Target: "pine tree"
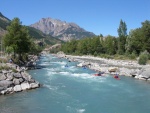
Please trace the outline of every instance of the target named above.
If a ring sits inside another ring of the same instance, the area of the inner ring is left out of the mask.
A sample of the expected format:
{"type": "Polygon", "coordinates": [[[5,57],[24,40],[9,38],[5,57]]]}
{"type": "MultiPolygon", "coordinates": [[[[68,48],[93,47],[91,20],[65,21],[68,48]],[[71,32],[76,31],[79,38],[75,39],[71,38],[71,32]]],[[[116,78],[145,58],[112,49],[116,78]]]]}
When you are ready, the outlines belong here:
{"type": "Polygon", "coordinates": [[[10,26],[7,27],[7,29],[8,33],[4,36],[4,44],[6,48],[9,47],[13,48],[14,54],[14,58],[16,53],[17,54],[19,55],[19,59],[22,59],[22,54],[25,53],[29,52],[30,50],[31,41],[30,40],[30,36],[29,36],[27,28],[24,26],[22,26],[20,21],[19,18],[14,18],[11,22],[10,26]]]}
{"type": "Polygon", "coordinates": [[[122,20],[121,18],[120,24],[118,30],[118,37],[119,35],[118,42],[118,54],[123,54],[125,52],[125,48],[127,33],[127,28],[126,23],[122,21],[122,20]]]}

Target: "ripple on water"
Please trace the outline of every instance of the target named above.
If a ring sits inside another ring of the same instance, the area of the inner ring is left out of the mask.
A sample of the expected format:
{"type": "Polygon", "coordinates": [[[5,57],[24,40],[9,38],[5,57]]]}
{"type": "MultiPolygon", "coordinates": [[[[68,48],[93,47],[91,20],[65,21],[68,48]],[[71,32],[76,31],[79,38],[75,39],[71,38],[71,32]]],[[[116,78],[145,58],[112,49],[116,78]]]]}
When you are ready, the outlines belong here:
{"type": "Polygon", "coordinates": [[[67,106],[66,109],[69,113],[84,113],[85,111],[85,109],[74,108],[69,106],[67,106]]]}

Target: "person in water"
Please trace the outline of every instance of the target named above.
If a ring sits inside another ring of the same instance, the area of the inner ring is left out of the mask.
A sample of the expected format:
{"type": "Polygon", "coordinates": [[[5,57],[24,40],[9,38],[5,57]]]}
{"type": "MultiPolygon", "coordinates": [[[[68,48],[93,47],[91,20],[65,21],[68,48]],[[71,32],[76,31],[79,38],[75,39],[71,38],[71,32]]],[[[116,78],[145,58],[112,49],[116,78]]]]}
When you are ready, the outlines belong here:
{"type": "Polygon", "coordinates": [[[115,79],[119,79],[119,77],[117,73],[114,77],[115,79]]]}
{"type": "Polygon", "coordinates": [[[82,66],[84,70],[85,68],[86,70],[86,66],[82,66]]]}
{"type": "Polygon", "coordinates": [[[101,76],[102,72],[100,70],[98,73],[98,76],[101,76]]]}
{"type": "Polygon", "coordinates": [[[67,63],[65,66],[66,67],[68,67],[67,63]]]}

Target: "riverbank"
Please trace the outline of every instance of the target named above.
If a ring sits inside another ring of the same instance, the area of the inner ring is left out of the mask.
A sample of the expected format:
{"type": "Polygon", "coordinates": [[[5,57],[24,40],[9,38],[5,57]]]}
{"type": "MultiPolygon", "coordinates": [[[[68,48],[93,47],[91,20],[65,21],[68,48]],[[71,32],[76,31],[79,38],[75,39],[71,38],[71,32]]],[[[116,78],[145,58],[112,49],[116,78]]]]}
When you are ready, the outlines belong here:
{"type": "MultiPolygon", "coordinates": [[[[16,64],[12,63],[0,63],[0,68],[1,66],[0,73],[0,95],[11,94],[16,92],[20,92],[26,90],[34,89],[40,87],[40,83],[33,78],[32,77],[32,76],[28,74],[26,70],[32,67],[30,66],[32,65],[27,65],[26,69],[25,67],[21,67],[16,64]]],[[[35,62],[33,59],[32,62],[35,62]]]]}
{"type": "Polygon", "coordinates": [[[116,74],[120,76],[128,76],[133,77],[137,79],[148,81],[150,81],[150,65],[139,65],[137,61],[121,60],[108,59],[96,57],[90,56],[77,56],[67,55],[60,53],[62,54],[57,54],[57,57],[65,58],[69,60],[70,61],[76,61],[80,63],[76,66],[85,67],[87,67],[91,69],[96,71],[100,71],[104,73],[105,74],[115,75],[116,74]]]}

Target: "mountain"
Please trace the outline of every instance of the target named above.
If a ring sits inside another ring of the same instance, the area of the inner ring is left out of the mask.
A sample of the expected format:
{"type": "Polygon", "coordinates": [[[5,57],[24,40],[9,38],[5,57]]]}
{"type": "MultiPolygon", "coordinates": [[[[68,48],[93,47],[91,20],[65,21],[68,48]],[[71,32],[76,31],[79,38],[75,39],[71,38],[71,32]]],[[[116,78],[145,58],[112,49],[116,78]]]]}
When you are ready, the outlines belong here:
{"type": "Polygon", "coordinates": [[[54,45],[58,43],[60,44],[61,43],[65,43],[63,41],[54,37],[50,35],[47,35],[42,32],[39,30],[29,26],[26,28],[28,28],[30,36],[32,36],[32,38],[38,42],[41,41],[39,42],[43,42],[47,45],[54,45]]]}
{"type": "Polygon", "coordinates": [[[78,39],[84,38],[87,37],[91,37],[95,36],[95,34],[91,32],[89,32],[78,26],[77,24],[73,23],[67,23],[67,22],[56,19],[48,18],[42,18],[40,21],[35,23],[31,25],[30,26],[40,30],[41,31],[46,34],[49,34],[53,36],[61,39],[62,40],[67,41],[73,38],[78,39]]]}
{"type": "MultiPolygon", "coordinates": [[[[29,26],[27,26],[30,36],[32,37],[35,42],[40,42],[41,41],[45,43],[47,45],[53,45],[57,43],[64,43],[62,41],[58,39],[53,37],[54,36],[44,34],[44,33],[39,30],[29,26]]],[[[5,35],[7,31],[6,27],[9,25],[10,25],[11,20],[6,17],[0,12],[0,38],[5,35]]]]}
{"type": "Polygon", "coordinates": [[[6,27],[10,24],[10,20],[6,17],[0,12],[0,37],[2,37],[6,32],[6,27]]]}

